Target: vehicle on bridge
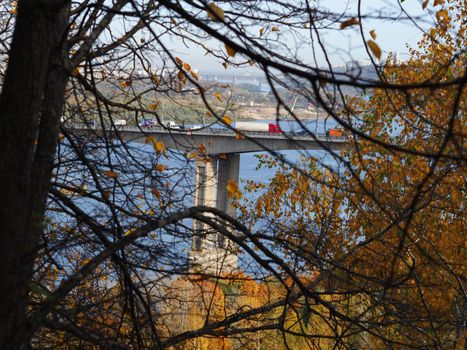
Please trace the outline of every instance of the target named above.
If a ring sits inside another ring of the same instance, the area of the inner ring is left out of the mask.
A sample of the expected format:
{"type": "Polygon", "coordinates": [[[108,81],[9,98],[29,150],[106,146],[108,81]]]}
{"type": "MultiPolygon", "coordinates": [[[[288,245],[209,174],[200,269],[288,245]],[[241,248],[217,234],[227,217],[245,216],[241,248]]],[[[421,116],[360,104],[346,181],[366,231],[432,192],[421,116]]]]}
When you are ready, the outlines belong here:
{"type": "Polygon", "coordinates": [[[329,137],[340,137],[345,136],[344,133],[343,129],[339,128],[331,128],[326,131],[326,135],[329,137]]]}
{"type": "Polygon", "coordinates": [[[117,119],[114,121],[114,125],[117,126],[125,126],[127,125],[127,121],[124,119],[117,119]]]}
{"type": "Polygon", "coordinates": [[[167,128],[175,130],[180,130],[185,128],[179,125],[173,121],[164,121],[166,122],[162,122],[163,126],[167,128]]]}
{"type": "Polygon", "coordinates": [[[277,134],[282,134],[283,132],[280,127],[279,125],[273,123],[263,124],[265,123],[245,122],[236,122],[235,126],[235,130],[236,129],[240,131],[252,131],[265,132],[277,134]]]}
{"type": "Polygon", "coordinates": [[[138,122],[138,126],[143,127],[155,127],[156,125],[156,120],[153,118],[143,118],[142,120],[138,122]]]}

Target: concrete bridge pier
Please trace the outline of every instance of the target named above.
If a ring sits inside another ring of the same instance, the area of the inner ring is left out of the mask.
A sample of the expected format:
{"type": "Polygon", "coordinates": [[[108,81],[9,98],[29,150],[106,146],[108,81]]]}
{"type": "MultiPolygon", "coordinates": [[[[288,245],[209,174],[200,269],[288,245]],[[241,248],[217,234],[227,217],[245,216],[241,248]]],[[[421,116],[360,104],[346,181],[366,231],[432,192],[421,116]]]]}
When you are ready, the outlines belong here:
{"type": "MultiPolygon", "coordinates": [[[[225,156],[211,156],[205,160],[197,160],[195,164],[195,186],[194,199],[196,205],[203,205],[217,208],[234,217],[237,210],[233,207],[231,198],[229,198],[226,186],[230,180],[239,181],[239,175],[240,155],[236,154],[228,154],[225,156]]],[[[199,221],[193,220],[193,227],[194,231],[206,235],[203,237],[195,236],[192,243],[192,248],[189,254],[189,264],[192,271],[214,274],[229,273],[237,269],[237,258],[233,244],[228,241],[222,234],[214,233],[209,233],[209,227],[199,221]]]]}

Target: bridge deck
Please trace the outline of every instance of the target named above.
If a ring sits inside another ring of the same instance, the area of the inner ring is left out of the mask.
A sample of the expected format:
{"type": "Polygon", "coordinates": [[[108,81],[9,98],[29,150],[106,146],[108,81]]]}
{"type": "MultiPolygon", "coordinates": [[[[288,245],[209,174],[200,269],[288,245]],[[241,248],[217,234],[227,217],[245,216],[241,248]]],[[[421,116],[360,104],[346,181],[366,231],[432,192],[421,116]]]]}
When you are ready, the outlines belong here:
{"type": "MultiPolygon", "coordinates": [[[[106,129],[105,132],[110,136],[118,136],[125,140],[130,141],[144,143],[147,137],[152,136],[164,143],[167,148],[176,149],[187,152],[198,148],[199,144],[203,144],[208,154],[220,154],[258,152],[266,150],[319,150],[323,149],[336,150],[344,148],[349,142],[349,138],[344,136],[338,137],[329,137],[324,133],[310,134],[301,134],[286,132],[279,134],[266,132],[252,131],[240,131],[244,136],[244,138],[232,130],[219,128],[208,128],[196,130],[188,130],[168,129],[160,127],[144,127],[127,126],[116,129],[106,129]]],[[[99,128],[88,128],[81,126],[71,128],[74,132],[81,133],[91,133],[102,134],[103,130],[99,128]]]]}

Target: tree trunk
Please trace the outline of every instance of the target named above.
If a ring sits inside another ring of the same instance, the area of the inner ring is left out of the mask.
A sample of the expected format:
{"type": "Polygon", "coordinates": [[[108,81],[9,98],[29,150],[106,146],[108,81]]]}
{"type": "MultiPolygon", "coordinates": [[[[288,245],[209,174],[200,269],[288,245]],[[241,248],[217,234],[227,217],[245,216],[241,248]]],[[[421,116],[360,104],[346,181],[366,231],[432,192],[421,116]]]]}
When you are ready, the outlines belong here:
{"type": "Polygon", "coordinates": [[[0,274],[2,279],[0,285],[0,349],[27,349],[33,327],[25,325],[28,298],[33,272],[33,266],[38,239],[43,225],[45,205],[58,134],[59,120],[63,104],[65,88],[68,74],[64,64],[66,57],[63,49],[66,36],[69,2],[65,0],[19,0],[18,12],[8,65],[0,99],[0,181],[2,189],[0,199],[0,274]]]}

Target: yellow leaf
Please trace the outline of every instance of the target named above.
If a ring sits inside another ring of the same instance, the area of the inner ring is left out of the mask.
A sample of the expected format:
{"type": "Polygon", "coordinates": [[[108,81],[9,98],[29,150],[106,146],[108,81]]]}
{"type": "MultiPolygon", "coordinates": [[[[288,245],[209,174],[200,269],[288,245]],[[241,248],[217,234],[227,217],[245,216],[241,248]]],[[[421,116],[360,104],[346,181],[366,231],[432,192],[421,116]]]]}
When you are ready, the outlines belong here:
{"type": "Polygon", "coordinates": [[[205,154],[207,153],[206,150],[205,146],[203,144],[199,144],[198,148],[201,153],[205,154]]]}
{"type": "Polygon", "coordinates": [[[259,32],[260,34],[261,37],[264,33],[265,29],[264,28],[260,28],[259,32]]]}
{"type": "Polygon", "coordinates": [[[236,55],[236,51],[232,47],[227,44],[225,44],[225,46],[228,56],[233,57],[236,55]]]}
{"type": "Polygon", "coordinates": [[[131,229],[127,230],[124,234],[124,236],[127,236],[133,233],[134,231],[134,229],[131,229]]]}
{"type": "Polygon", "coordinates": [[[237,182],[233,180],[229,180],[226,187],[228,193],[228,197],[232,197],[233,198],[238,199],[242,197],[242,193],[241,192],[238,188],[237,182]]]}
{"type": "Polygon", "coordinates": [[[226,115],[226,117],[225,115],[222,119],[225,124],[230,125],[231,125],[232,121],[230,117],[226,115]]]}
{"type": "Polygon", "coordinates": [[[208,3],[207,10],[208,16],[211,20],[216,21],[224,21],[225,16],[224,15],[224,11],[214,3],[210,3],[209,5],[208,3]]]}
{"type": "Polygon", "coordinates": [[[183,67],[185,70],[190,71],[191,70],[191,66],[187,63],[183,63],[183,67]]]}
{"type": "Polygon", "coordinates": [[[121,85],[119,86],[123,89],[130,87],[132,84],[131,80],[124,80],[126,81],[121,81],[119,85],[121,85]]]}
{"type": "Polygon", "coordinates": [[[180,65],[183,65],[183,61],[178,57],[175,57],[176,62],[180,65]]]}
{"type": "Polygon", "coordinates": [[[221,102],[223,101],[223,97],[221,93],[219,92],[215,92],[214,95],[217,99],[218,100],[221,102]]]}
{"type": "Polygon", "coordinates": [[[162,142],[158,141],[154,143],[153,144],[153,145],[157,153],[163,153],[165,156],[166,152],[166,148],[164,144],[162,142]]]}
{"type": "Polygon", "coordinates": [[[161,172],[167,169],[167,166],[160,164],[156,164],[154,167],[155,170],[159,172],[161,172]]]}
{"type": "Polygon", "coordinates": [[[352,18],[345,21],[340,24],[340,28],[341,30],[351,26],[356,25],[360,23],[355,17],[352,17],[352,18]]]}
{"type": "Polygon", "coordinates": [[[271,29],[272,32],[276,32],[280,31],[280,30],[277,26],[273,26],[271,29]]]}
{"type": "Polygon", "coordinates": [[[374,29],[370,31],[370,34],[374,41],[375,40],[376,40],[377,37],[376,32],[374,29]]]}
{"type": "Polygon", "coordinates": [[[376,58],[380,59],[382,53],[380,47],[372,40],[368,40],[367,43],[369,48],[376,58]]]}
{"type": "Polygon", "coordinates": [[[148,105],[148,109],[154,111],[158,108],[159,102],[156,102],[148,105]]]}
{"type": "Polygon", "coordinates": [[[186,155],[187,159],[193,159],[197,157],[198,155],[199,154],[195,151],[193,151],[191,152],[186,155]]]}
{"type": "Polygon", "coordinates": [[[104,175],[111,178],[116,178],[114,179],[118,178],[118,174],[113,171],[109,170],[107,171],[106,172],[105,170],[104,175]]]}

